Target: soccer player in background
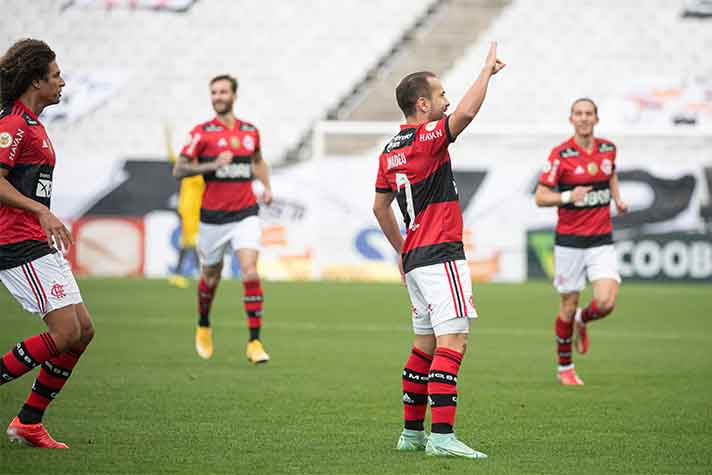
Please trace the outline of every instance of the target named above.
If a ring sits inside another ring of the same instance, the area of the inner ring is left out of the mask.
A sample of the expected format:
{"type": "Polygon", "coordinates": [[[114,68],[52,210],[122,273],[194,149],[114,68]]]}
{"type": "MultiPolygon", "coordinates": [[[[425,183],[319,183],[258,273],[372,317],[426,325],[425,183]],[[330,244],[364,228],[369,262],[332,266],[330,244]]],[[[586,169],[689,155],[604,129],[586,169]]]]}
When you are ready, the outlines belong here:
{"type": "MultiPolygon", "coordinates": [[[[168,282],[180,288],[188,288],[188,282],[185,269],[186,261],[196,254],[196,249],[200,215],[200,207],[205,185],[202,175],[196,175],[183,178],[180,182],[179,195],[177,209],[181,222],[180,248],[177,263],[168,282]]],[[[173,148],[170,130],[167,128],[165,132],[166,136],[166,147],[169,160],[174,163],[178,160],[173,148]]]]}
{"type": "Polygon", "coordinates": [[[230,247],[237,253],[244,290],[244,305],[250,335],[245,354],[252,363],[265,363],[270,359],[260,340],[263,294],[257,267],[261,229],[258,214],[259,208],[251,183],[255,176],[264,186],[262,201],[268,206],[272,199],[268,167],[262,157],[259,131],[255,126],[236,117],[233,112],[238,86],[237,79],[228,75],[220,75],[210,81],[211,102],[217,117],[193,127],[188,142],[183,148],[174,167],[174,176],[181,178],[202,174],[206,183],[200,213],[200,228],[198,242],[198,252],[201,262],[201,274],[198,290],[198,307],[199,319],[196,334],[196,349],[201,358],[210,358],[214,352],[209,315],[211,306],[221,275],[225,251],[230,247]]]}
{"type": "Polygon", "coordinates": [[[24,339],[0,358],[0,385],[7,383],[41,366],[26,402],[7,430],[10,440],[41,448],[67,448],[66,444],[55,441],[47,432],[42,423],[44,412],[66,383],[79,359],[94,336],[93,324],[69,265],[60,251],[66,251],[72,242],[71,233],[50,210],[52,178],[56,158],[54,149],[45,129],[38,117],[45,107],[58,103],[65,83],[55,60],[55,54],[44,42],[26,38],[13,44],[0,60],[0,280],[25,310],[40,315],[49,331],[24,339]]]}
{"type": "Polygon", "coordinates": [[[590,98],[581,98],[574,101],[571,107],[569,121],[574,129],[574,135],[551,151],[535,193],[537,206],[557,206],[558,210],[554,252],[555,278],[554,284],[560,295],[560,308],[555,323],[555,330],[558,360],[558,378],[562,385],[582,385],[583,381],[576,374],[572,360],[572,339],[578,352],[584,355],[589,350],[588,323],[605,317],[613,311],[621,278],[617,269],[617,256],[613,245],[610,204],[612,198],[619,213],[625,213],[628,208],[621,198],[615,169],[616,147],[612,142],[594,136],[594,127],[599,121],[596,104],[590,98]],[[580,293],[585,287],[587,277],[593,288],[593,299],[584,309],[578,308],[580,293]]]}
{"type": "Polygon", "coordinates": [[[486,458],[486,455],[471,448],[456,438],[453,430],[457,403],[457,375],[466,349],[470,320],[478,317],[473,303],[471,279],[462,241],[463,225],[457,190],[453,177],[448,147],[476,116],[484,100],[490,78],[505,66],[496,57],[496,43],[491,43],[483,69],[451,115],[446,114],[449,103],[440,80],[431,72],[415,72],[403,78],[396,89],[397,102],[405,117],[401,130],[388,143],[380,156],[373,211],[384,234],[400,257],[399,266],[412,303],[412,321],[415,339],[402,376],[404,412],[404,428],[397,443],[397,449],[407,451],[425,450],[428,455],[486,458]],[[402,237],[391,204],[395,198],[398,203],[407,228],[405,242],[402,237]],[[429,438],[423,430],[428,401],[431,406],[431,433],[429,438]]]}

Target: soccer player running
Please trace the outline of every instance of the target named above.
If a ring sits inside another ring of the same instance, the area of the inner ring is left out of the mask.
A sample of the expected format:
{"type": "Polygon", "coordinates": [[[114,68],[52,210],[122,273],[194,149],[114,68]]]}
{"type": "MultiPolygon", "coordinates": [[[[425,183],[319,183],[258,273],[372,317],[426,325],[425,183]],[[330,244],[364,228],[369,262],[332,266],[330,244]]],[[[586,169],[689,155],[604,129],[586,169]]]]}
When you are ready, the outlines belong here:
{"type": "Polygon", "coordinates": [[[448,147],[476,116],[484,100],[490,78],[505,66],[496,56],[496,43],[491,43],[483,68],[452,114],[446,115],[449,103],[440,80],[431,72],[415,72],[403,78],[396,89],[397,102],[405,117],[401,131],[390,140],[380,156],[373,211],[384,234],[400,257],[399,266],[412,303],[412,321],[415,338],[402,378],[405,426],[397,443],[397,449],[407,451],[425,450],[428,455],[486,458],[486,455],[471,448],[456,438],[453,430],[457,400],[457,375],[466,349],[470,319],[478,318],[473,304],[471,280],[462,240],[463,222],[457,191],[452,172],[448,147]],[[396,198],[408,230],[403,241],[391,204],[396,198]],[[429,438],[423,430],[428,401],[431,406],[432,431],[429,438]]]}
{"type": "Polygon", "coordinates": [[[244,290],[244,305],[250,335],[245,355],[253,363],[265,363],[270,359],[260,340],[263,294],[257,267],[261,230],[258,214],[259,208],[251,183],[254,176],[265,186],[261,201],[268,206],[272,200],[268,167],[261,154],[260,134],[255,126],[236,117],[233,112],[238,86],[237,79],[228,75],[220,75],[210,81],[211,102],[217,117],[193,127],[188,142],[183,148],[174,167],[174,176],[181,178],[202,174],[206,184],[201,204],[198,252],[201,262],[201,275],[198,288],[198,308],[199,318],[195,341],[198,354],[207,359],[213,355],[213,345],[209,314],[214,295],[221,278],[224,252],[230,247],[237,253],[244,290]]]}
{"type": "Polygon", "coordinates": [[[49,331],[25,339],[0,358],[0,385],[7,383],[41,366],[30,393],[18,416],[11,422],[7,430],[10,440],[41,448],[68,448],[66,444],[55,441],[41,424],[44,412],[66,383],[79,359],[94,336],[93,324],[69,265],[60,251],[66,251],[72,242],[71,233],[50,210],[53,171],[56,157],[51,141],[38,117],[45,107],[58,103],[65,83],[55,60],[55,54],[44,42],[25,38],[12,45],[0,59],[0,271],[0,280],[24,309],[42,317],[49,331]]]}
{"type": "Polygon", "coordinates": [[[615,171],[616,147],[612,142],[594,136],[594,126],[598,123],[597,106],[590,98],[581,98],[574,101],[571,107],[569,121],[574,126],[574,136],[551,151],[535,193],[537,206],[558,206],[558,212],[554,250],[555,272],[554,284],[560,295],[560,307],[555,324],[555,329],[558,360],[558,378],[562,385],[584,385],[576,373],[572,361],[572,338],[578,353],[585,354],[589,351],[588,323],[609,315],[615,306],[620,280],[617,268],[617,256],[613,245],[610,211],[610,202],[612,198],[619,213],[625,213],[628,207],[621,199],[617,175],[615,171]],[[593,299],[584,310],[578,308],[580,293],[585,288],[586,278],[593,284],[593,299]]]}

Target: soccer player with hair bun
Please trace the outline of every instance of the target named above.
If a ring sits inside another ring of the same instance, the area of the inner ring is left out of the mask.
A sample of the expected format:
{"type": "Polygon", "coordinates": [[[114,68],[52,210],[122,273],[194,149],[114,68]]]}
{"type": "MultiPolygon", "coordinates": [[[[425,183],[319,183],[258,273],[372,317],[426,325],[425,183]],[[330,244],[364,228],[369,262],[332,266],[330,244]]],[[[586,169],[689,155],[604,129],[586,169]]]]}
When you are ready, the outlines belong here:
{"type": "Polygon", "coordinates": [[[0,280],[25,310],[39,315],[47,326],[46,332],[22,340],[0,358],[0,386],[8,383],[41,366],[26,402],[6,430],[10,440],[41,448],[68,448],[66,444],[54,440],[47,432],[42,422],[45,410],[62,389],[94,335],[93,324],[69,265],[63,255],[72,243],[71,233],[50,210],[53,172],[56,158],[54,148],[43,125],[38,118],[44,108],[59,103],[64,83],[53,52],[45,42],[33,39],[24,39],[14,43],[0,59],[0,280]]]}
{"type": "Polygon", "coordinates": [[[496,56],[496,44],[492,42],[483,68],[451,115],[446,114],[449,104],[442,83],[434,74],[426,71],[412,73],[403,78],[396,89],[396,99],[405,117],[400,132],[389,141],[380,155],[373,211],[384,234],[400,257],[399,266],[412,303],[412,321],[415,339],[402,374],[404,426],[396,446],[399,451],[425,451],[427,455],[487,458],[485,454],[469,447],[455,437],[454,426],[458,397],[457,389],[458,373],[466,349],[470,323],[477,315],[473,302],[471,279],[462,241],[463,221],[448,148],[476,116],[485,98],[490,78],[505,66],[496,56]],[[402,238],[391,204],[396,199],[406,225],[406,239],[402,238]],[[431,407],[431,433],[428,437],[423,428],[428,402],[431,407]]]}
{"type": "Polygon", "coordinates": [[[560,295],[560,309],[555,321],[555,329],[558,363],[557,379],[564,385],[584,385],[583,381],[576,373],[572,358],[572,343],[581,355],[589,351],[588,323],[604,318],[613,311],[621,279],[617,269],[617,255],[613,245],[610,203],[612,199],[619,213],[627,213],[628,206],[621,199],[616,171],[616,148],[613,142],[594,136],[594,127],[599,122],[597,105],[589,98],[578,98],[571,105],[569,120],[574,129],[574,135],[551,151],[535,192],[535,201],[538,206],[558,208],[554,255],[555,271],[555,286],[560,295]],[[580,293],[585,288],[586,278],[592,283],[593,299],[584,309],[578,308],[580,293]]]}

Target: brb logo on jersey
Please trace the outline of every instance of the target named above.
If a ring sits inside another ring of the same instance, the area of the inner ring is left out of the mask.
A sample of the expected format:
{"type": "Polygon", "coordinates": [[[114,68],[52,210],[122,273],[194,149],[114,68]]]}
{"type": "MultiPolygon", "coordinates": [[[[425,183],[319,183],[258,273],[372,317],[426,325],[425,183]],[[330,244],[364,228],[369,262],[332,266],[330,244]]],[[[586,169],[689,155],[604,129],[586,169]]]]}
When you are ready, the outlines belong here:
{"type": "Polygon", "coordinates": [[[52,178],[50,174],[46,173],[40,173],[35,194],[37,197],[44,198],[50,198],[52,190],[52,178]]]}
{"type": "Polygon", "coordinates": [[[228,164],[221,167],[216,170],[215,175],[217,178],[224,179],[247,178],[251,178],[251,168],[250,164],[242,163],[231,163],[233,164],[228,164]]]}

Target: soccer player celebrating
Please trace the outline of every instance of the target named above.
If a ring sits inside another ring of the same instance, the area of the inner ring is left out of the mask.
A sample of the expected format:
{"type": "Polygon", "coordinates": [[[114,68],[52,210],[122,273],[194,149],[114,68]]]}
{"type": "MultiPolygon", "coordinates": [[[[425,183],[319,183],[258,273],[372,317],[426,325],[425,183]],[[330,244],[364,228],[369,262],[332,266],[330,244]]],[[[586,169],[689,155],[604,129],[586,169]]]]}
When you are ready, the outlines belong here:
{"type": "Polygon", "coordinates": [[[79,359],[94,336],[93,324],[69,265],[59,250],[67,250],[72,241],[70,233],[50,209],[53,170],[55,165],[55,152],[45,129],[38,117],[45,107],[59,103],[64,84],[54,53],[43,41],[25,39],[17,42],[0,58],[0,223],[0,279],[24,309],[41,316],[49,331],[25,339],[0,358],[0,385],[17,379],[37,366],[41,366],[26,403],[6,430],[10,440],[42,448],[67,448],[66,444],[55,441],[47,432],[41,422],[44,412],[66,383],[79,359]]]}
{"type": "Polygon", "coordinates": [[[617,269],[617,257],[612,241],[612,228],[610,214],[610,202],[612,198],[619,213],[627,212],[627,205],[621,200],[617,176],[615,172],[616,148],[612,142],[594,136],[594,126],[598,123],[597,106],[590,98],[581,98],[574,101],[571,107],[569,122],[574,126],[574,136],[552,150],[536,190],[535,198],[537,206],[558,206],[558,212],[554,252],[555,266],[555,286],[560,295],[560,309],[556,318],[555,329],[558,358],[558,380],[565,385],[582,385],[583,381],[576,374],[572,360],[572,338],[578,352],[585,355],[590,347],[586,324],[609,315],[615,306],[620,279],[617,269]],[[585,288],[586,278],[593,284],[593,299],[584,310],[578,308],[580,293],[585,288]]]}
{"type": "Polygon", "coordinates": [[[466,348],[470,319],[478,318],[473,304],[471,280],[462,240],[463,225],[457,190],[453,178],[448,147],[476,116],[484,100],[490,78],[505,66],[496,57],[496,44],[492,42],[483,68],[452,114],[445,115],[449,104],[440,80],[431,72],[415,72],[403,78],[396,89],[397,102],[405,117],[405,123],[398,134],[390,140],[380,156],[373,210],[381,228],[396,252],[400,255],[399,266],[412,303],[412,321],[415,338],[402,378],[405,427],[397,443],[397,449],[406,451],[425,450],[428,455],[455,456],[484,459],[486,455],[471,448],[456,438],[453,430],[457,400],[457,376],[466,348]],[[408,230],[403,241],[391,204],[396,198],[408,230]],[[428,401],[431,406],[431,434],[428,438],[423,430],[428,401]]]}
{"type": "Polygon", "coordinates": [[[198,288],[198,307],[199,319],[196,335],[196,350],[201,357],[208,359],[214,354],[209,314],[214,295],[220,281],[225,251],[229,246],[237,253],[244,289],[244,306],[250,335],[246,351],[247,359],[253,363],[265,363],[270,359],[260,340],[263,294],[257,269],[261,229],[258,214],[259,208],[251,184],[254,175],[264,186],[262,201],[268,206],[272,199],[268,167],[261,154],[260,134],[255,126],[236,117],[232,111],[237,95],[238,80],[228,75],[220,75],[210,81],[211,102],[217,117],[193,128],[188,142],[183,148],[174,167],[174,176],[180,178],[202,174],[206,183],[201,205],[198,251],[201,262],[201,276],[198,288]]]}

